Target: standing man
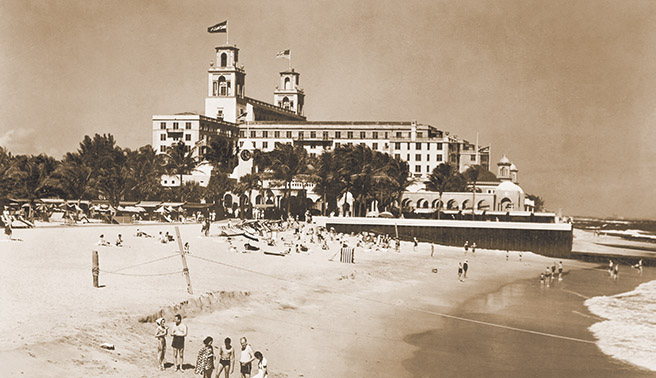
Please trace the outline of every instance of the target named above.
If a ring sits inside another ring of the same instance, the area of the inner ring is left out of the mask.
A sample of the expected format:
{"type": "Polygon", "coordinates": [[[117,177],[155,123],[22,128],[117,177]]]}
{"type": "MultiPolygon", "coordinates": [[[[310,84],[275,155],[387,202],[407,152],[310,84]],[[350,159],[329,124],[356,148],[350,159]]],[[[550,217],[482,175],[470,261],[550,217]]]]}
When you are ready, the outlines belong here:
{"type": "Polygon", "coordinates": [[[183,362],[184,356],[184,342],[188,332],[187,326],[180,320],[182,319],[180,314],[175,314],[175,324],[171,328],[171,335],[173,336],[172,345],[174,357],[174,362],[176,367],[176,371],[182,371],[183,362]]]}
{"type": "Polygon", "coordinates": [[[462,267],[463,269],[463,278],[467,278],[468,264],[468,260],[465,260],[462,267]]]}
{"type": "Polygon", "coordinates": [[[251,372],[252,363],[255,359],[254,352],[251,346],[247,343],[247,339],[243,336],[240,340],[241,348],[240,362],[240,366],[241,378],[250,378],[251,372]]]}

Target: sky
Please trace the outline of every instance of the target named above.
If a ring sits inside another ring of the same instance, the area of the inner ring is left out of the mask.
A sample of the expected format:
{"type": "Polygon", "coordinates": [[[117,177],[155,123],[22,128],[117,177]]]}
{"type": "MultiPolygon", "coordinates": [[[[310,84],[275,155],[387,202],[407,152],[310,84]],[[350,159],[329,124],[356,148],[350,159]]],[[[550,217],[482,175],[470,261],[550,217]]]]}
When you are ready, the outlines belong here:
{"type": "Polygon", "coordinates": [[[112,133],[121,147],[134,148],[151,143],[152,114],[203,113],[208,64],[214,57],[214,47],[225,43],[226,34],[208,34],[207,27],[229,19],[229,42],[240,47],[240,62],[246,67],[246,96],[270,102],[281,71],[287,68],[287,60],[275,59],[276,51],[291,49],[293,67],[301,74],[300,82],[306,93],[305,113],[309,120],[416,120],[470,140],[491,145],[493,165],[505,154],[519,168],[519,183],[526,192],[542,196],[548,209],[568,215],[656,219],[656,196],[652,195],[656,163],[656,0],[559,0],[541,1],[519,0],[279,0],[275,1],[163,0],[106,1],[86,0],[0,0],[0,144],[14,154],[47,154],[60,158],[66,152],[76,150],[84,135],[112,133]]]}

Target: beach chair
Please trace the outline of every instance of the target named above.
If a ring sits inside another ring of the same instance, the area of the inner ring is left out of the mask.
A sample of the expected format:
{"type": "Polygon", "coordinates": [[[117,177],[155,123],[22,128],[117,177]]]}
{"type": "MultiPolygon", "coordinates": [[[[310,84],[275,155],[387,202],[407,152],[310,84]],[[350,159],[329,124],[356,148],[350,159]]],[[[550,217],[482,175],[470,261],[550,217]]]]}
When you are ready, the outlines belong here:
{"type": "Polygon", "coordinates": [[[342,248],[340,252],[340,262],[345,263],[354,263],[354,248],[342,248]]]}

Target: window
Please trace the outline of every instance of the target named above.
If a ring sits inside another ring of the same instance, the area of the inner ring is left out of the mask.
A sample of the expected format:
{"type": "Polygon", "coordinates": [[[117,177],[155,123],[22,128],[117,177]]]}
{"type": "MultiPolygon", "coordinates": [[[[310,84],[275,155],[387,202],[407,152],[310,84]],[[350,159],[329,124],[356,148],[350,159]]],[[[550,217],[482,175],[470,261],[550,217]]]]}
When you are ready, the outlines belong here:
{"type": "Polygon", "coordinates": [[[220,63],[221,67],[226,67],[227,65],[227,55],[224,51],[224,53],[222,53],[220,59],[220,63]]]}
{"type": "Polygon", "coordinates": [[[476,160],[476,155],[471,155],[470,157],[470,161],[475,162],[476,160]]]}
{"type": "Polygon", "coordinates": [[[402,138],[402,132],[396,132],[396,138],[402,138]]]}
{"type": "Polygon", "coordinates": [[[323,139],[325,140],[329,139],[329,135],[328,131],[324,131],[323,134],[323,139]]]}
{"type": "Polygon", "coordinates": [[[251,131],[250,133],[250,137],[252,138],[256,138],[256,131],[251,131]]]}
{"type": "Polygon", "coordinates": [[[262,131],[262,137],[264,138],[268,138],[268,131],[262,131]]]}
{"type": "Polygon", "coordinates": [[[274,137],[276,138],[280,138],[280,131],[274,131],[274,137]]]}
{"type": "Polygon", "coordinates": [[[166,150],[166,146],[162,145],[160,147],[160,152],[165,152],[166,150]]]}
{"type": "Polygon", "coordinates": [[[186,122],[185,125],[185,129],[187,129],[187,130],[191,129],[191,122],[186,122]]]}
{"type": "Polygon", "coordinates": [[[416,143],[416,150],[421,150],[422,148],[422,143],[416,143]]]}
{"type": "Polygon", "coordinates": [[[416,154],[415,156],[415,160],[417,161],[421,161],[421,154],[416,154]]]}
{"type": "Polygon", "coordinates": [[[443,144],[441,143],[437,143],[437,150],[442,150],[443,148],[443,144]]]}
{"type": "Polygon", "coordinates": [[[426,161],[430,161],[430,154],[427,154],[426,157],[426,161]]]}
{"type": "Polygon", "coordinates": [[[316,153],[310,153],[310,156],[314,158],[315,156],[316,158],[316,153]]]}
{"type": "Polygon", "coordinates": [[[340,131],[336,131],[335,133],[335,137],[336,139],[340,139],[341,137],[341,133],[340,131]]]}
{"type": "Polygon", "coordinates": [[[316,137],[316,131],[311,131],[310,134],[310,138],[315,139],[316,137]]]}
{"type": "Polygon", "coordinates": [[[400,150],[401,148],[401,143],[399,142],[395,142],[395,147],[393,147],[397,150],[400,150]]]}
{"type": "Polygon", "coordinates": [[[415,172],[417,173],[421,173],[421,167],[420,165],[416,165],[415,168],[415,172]]]}
{"type": "Polygon", "coordinates": [[[341,144],[342,143],[336,142],[335,144],[335,148],[339,148],[341,144]]]}
{"type": "Polygon", "coordinates": [[[372,138],[374,139],[378,139],[378,132],[373,132],[372,134],[372,138]]]}
{"type": "Polygon", "coordinates": [[[262,147],[264,149],[268,148],[268,142],[264,141],[266,142],[263,142],[262,147]]]}
{"type": "Polygon", "coordinates": [[[388,139],[388,132],[385,132],[384,135],[384,139],[388,139]]]}
{"type": "Polygon", "coordinates": [[[176,130],[179,128],[178,122],[174,122],[173,125],[173,129],[176,130]]]}
{"type": "Polygon", "coordinates": [[[347,133],[347,137],[348,139],[352,139],[353,137],[353,133],[352,131],[348,131],[347,133]]]}
{"type": "Polygon", "coordinates": [[[372,145],[372,149],[374,150],[378,150],[378,143],[373,143],[372,145]]]}
{"type": "Polygon", "coordinates": [[[286,138],[290,138],[291,140],[292,136],[292,132],[291,131],[287,131],[286,134],[286,138]]]}
{"type": "Polygon", "coordinates": [[[426,172],[430,172],[430,166],[426,166],[426,172]]]}
{"type": "Polygon", "coordinates": [[[442,160],[442,155],[436,155],[436,160],[439,162],[443,161],[442,160]]]}
{"type": "Polygon", "coordinates": [[[161,122],[160,124],[160,128],[162,129],[166,129],[166,122],[161,122]]]}
{"type": "Polygon", "coordinates": [[[394,158],[398,160],[399,160],[401,159],[400,154],[394,154],[394,158]]]}
{"type": "Polygon", "coordinates": [[[239,136],[240,138],[244,138],[245,136],[245,131],[241,130],[240,132],[239,130],[239,136]]]}
{"type": "Polygon", "coordinates": [[[423,136],[423,132],[417,132],[417,138],[422,138],[423,136]]]}
{"type": "Polygon", "coordinates": [[[166,134],[161,134],[160,136],[160,140],[163,141],[167,140],[166,139],[166,134]]]}
{"type": "Polygon", "coordinates": [[[366,137],[366,132],[362,131],[361,133],[360,131],[360,139],[365,139],[366,137]]]}
{"type": "Polygon", "coordinates": [[[191,136],[190,134],[186,134],[185,137],[185,141],[191,141],[191,136]]]}
{"type": "Polygon", "coordinates": [[[223,120],[224,116],[223,112],[223,108],[218,108],[217,111],[217,119],[222,120],[223,120]]]}
{"type": "Polygon", "coordinates": [[[407,156],[406,161],[410,161],[410,154],[407,154],[407,156]]]}
{"type": "Polygon", "coordinates": [[[298,139],[302,139],[300,140],[304,139],[304,133],[303,131],[299,131],[298,134],[298,139]]]}

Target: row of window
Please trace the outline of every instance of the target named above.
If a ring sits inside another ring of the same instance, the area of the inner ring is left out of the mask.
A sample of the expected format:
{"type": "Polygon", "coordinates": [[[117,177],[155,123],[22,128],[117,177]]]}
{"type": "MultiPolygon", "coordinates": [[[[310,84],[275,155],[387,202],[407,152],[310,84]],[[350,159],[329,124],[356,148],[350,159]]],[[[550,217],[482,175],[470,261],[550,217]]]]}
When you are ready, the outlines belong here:
{"type": "MultiPolygon", "coordinates": [[[[180,129],[179,128],[179,122],[173,122],[173,124],[172,125],[174,130],[180,129]]],[[[161,122],[160,124],[160,128],[164,130],[165,129],[167,128],[167,123],[165,122],[161,122]]],[[[191,122],[186,122],[185,125],[185,129],[191,129],[191,122]]]]}
{"type": "MultiPolygon", "coordinates": [[[[443,155],[432,155],[435,156],[435,161],[440,162],[444,161],[443,160],[443,155]]],[[[422,155],[420,154],[415,154],[415,161],[422,161],[422,155]]],[[[425,158],[425,161],[431,161],[431,155],[427,154],[425,158]]],[[[406,157],[406,161],[410,161],[411,155],[407,153],[406,157]]],[[[401,155],[399,154],[394,154],[394,158],[401,159],[401,155]]]]}
{"type": "MultiPolygon", "coordinates": [[[[160,140],[162,141],[166,141],[167,137],[167,135],[163,133],[163,134],[160,135],[160,140]]],[[[185,134],[185,141],[191,141],[191,134],[185,134]]],[[[173,135],[172,134],[171,139],[175,140],[179,140],[179,136],[177,135],[173,135]]]]}
{"type": "MultiPolygon", "coordinates": [[[[444,149],[443,148],[443,143],[425,143],[426,147],[427,150],[430,150],[432,144],[435,144],[437,148],[435,149],[440,150],[444,149]]],[[[415,150],[422,150],[423,145],[424,143],[418,142],[416,143],[415,144],[415,150]]],[[[395,142],[394,145],[394,149],[397,150],[401,150],[402,145],[403,144],[399,142],[395,142]]],[[[407,150],[410,150],[411,148],[412,143],[407,142],[407,150]]]]}
{"type": "MultiPolygon", "coordinates": [[[[321,135],[322,139],[326,140],[329,139],[354,139],[357,134],[360,139],[389,139],[389,132],[376,132],[378,131],[371,132],[361,131],[358,133],[351,131],[344,132],[340,131],[328,132],[330,131],[323,131],[321,135]]],[[[271,136],[275,138],[281,138],[283,134],[281,131],[276,131],[270,132],[266,130],[258,131],[253,130],[249,132],[251,138],[257,138],[258,136],[262,138],[268,138],[271,136]]],[[[310,139],[316,139],[319,135],[317,131],[309,131],[309,135],[306,131],[298,131],[295,136],[299,139],[304,139],[308,134],[310,139]]],[[[285,137],[290,139],[294,137],[292,131],[285,131],[285,137]]],[[[403,138],[403,132],[396,132],[396,138],[403,138]]],[[[240,137],[245,137],[246,133],[242,130],[240,133],[240,137]]],[[[422,132],[417,132],[417,137],[422,138],[422,132]]],[[[411,133],[406,133],[409,138],[411,133]]],[[[438,149],[441,149],[441,145],[438,149]]]]}

